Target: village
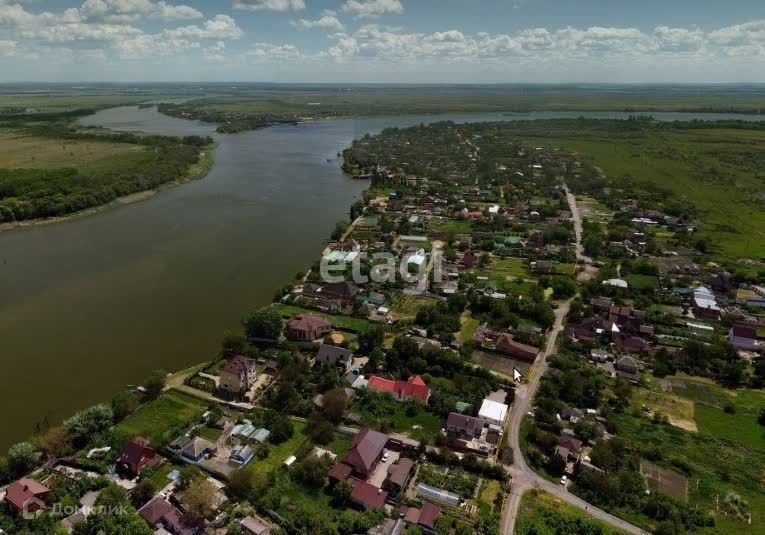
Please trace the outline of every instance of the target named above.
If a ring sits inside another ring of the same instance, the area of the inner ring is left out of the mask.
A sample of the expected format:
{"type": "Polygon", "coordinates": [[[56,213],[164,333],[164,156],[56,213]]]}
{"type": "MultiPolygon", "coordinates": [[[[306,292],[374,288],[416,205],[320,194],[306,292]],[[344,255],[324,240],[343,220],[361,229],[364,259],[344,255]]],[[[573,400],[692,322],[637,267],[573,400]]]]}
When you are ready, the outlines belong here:
{"type": "MultiPolygon", "coordinates": [[[[647,433],[696,433],[703,424],[682,391],[744,388],[753,393],[765,383],[765,264],[710,258],[711,245],[697,231],[704,223],[694,207],[633,184],[618,186],[581,155],[516,139],[499,124],[435,124],[359,138],[344,154],[345,170],[371,185],[314,264],[278,292],[273,303],[244,317],[241,332],[226,333],[219,353],[205,363],[172,375],[160,373],[114,397],[113,403],[95,406],[11,449],[7,471],[14,479],[1,491],[0,533],[35,533],[55,527],[62,533],[89,533],[113,519],[136,533],[174,534],[365,533],[380,535],[510,533],[519,512],[509,493],[537,479],[557,496],[575,495],[607,515],[629,512],[625,532],[684,533],[720,524],[748,529],[764,525],[756,500],[757,482],[700,473],[692,460],[682,461],[659,441],[640,443],[647,433]],[[122,506],[116,518],[102,508],[122,506]],[[341,281],[326,281],[327,269],[341,281]]],[[[718,414],[735,414],[737,398],[723,395],[718,414]]],[[[748,446],[728,469],[730,474],[760,449],[748,446]]],[[[763,411],[751,417],[753,430],[765,423],[763,411]]]]}

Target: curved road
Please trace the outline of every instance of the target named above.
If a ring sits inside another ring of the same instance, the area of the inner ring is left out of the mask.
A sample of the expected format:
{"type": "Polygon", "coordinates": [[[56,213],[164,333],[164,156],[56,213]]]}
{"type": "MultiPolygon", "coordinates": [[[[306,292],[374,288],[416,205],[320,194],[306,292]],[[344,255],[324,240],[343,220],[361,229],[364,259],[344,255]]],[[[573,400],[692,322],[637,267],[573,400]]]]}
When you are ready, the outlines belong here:
{"type": "MultiPolygon", "coordinates": [[[[534,488],[541,489],[574,506],[586,511],[590,516],[607,523],[628,533],[639,535],[645,535],[647,532],[619,518],[593,506],[567,491],[562,485],[551,482],[538,475],[527,465],[520,448],[520,428],[522,419],[530,409],[541,379],[548,368],[547,358],[555,352],[557,337],[563,329],[565,318],[569,311],[572,298],[559,306],[555,311],[555,320],[554,325],[548,337],[546,345],[536,365],[532,368],[526,384],[519,385],[515,393],[515,399],[512,405],[505,432],[508,433],[508,444],[514,452],[514,462],[510,470],[512,481],[510,495],[501,519],[501,534],[512,535],[515,521],[523,493],[534,488]]],[[[588,269],[592,260],[585,256],[581,245],[582,225],[574,196],[564,185],[574,222],[577,246],[577,259],[586,263],[588,269]]]]}

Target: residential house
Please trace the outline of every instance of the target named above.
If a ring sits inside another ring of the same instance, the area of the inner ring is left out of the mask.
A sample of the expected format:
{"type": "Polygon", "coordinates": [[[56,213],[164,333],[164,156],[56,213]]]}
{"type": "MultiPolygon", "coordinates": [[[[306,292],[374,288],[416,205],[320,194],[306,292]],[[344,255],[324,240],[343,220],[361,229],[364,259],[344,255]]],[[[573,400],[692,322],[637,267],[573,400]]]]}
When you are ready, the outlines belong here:
{"type": "Polygon", "coordinates": [[[640,369],[637,360],[630,356],[623,356],[616,361],[614,365],[615,372],[618,376],[623,377],[633,382],[639,381],[640,375],[639,373],[640,369]]]}
{"type": "Polygon", "coordinates": [[[582,444],[581,440],[564,433],[561,433],[555,452],[565,460],[567,461],[571,460],[576,461],[578,460],[582,444]]]}
{"type": "Polygon", "coordinates": [[[116,464],[119,470],[127,473],[132,476],[138,476],[145,467],[155,464],[161,460],[156,450],[149,446],[150,442],[146,438],[140,437],[136,437],[125,442],[116,464]]]}
{"type": "Polygon", "coordinates": [[[446,425],[446,433],[460,439],[469,440],[481,437],[484,424],[480,419],[454,412],[450,412],[447,418],[446,425]]]}
{"type": "Polygon", "coordinates": [[[311,315],[302,315],[288,320],[285,333],[288,338],[295,341],[304,342],[312,342],[325,336],[331,333],[332,327],[329,321],[323,317],[311,315]]]}
{"type": "Polygon", "coordinates": [[[388,471],[388,476],[384,484],[385,488],[395,494],[398,494],[405,489],[410,478],[414,467],[414,461],[408,458],[402,457],[396,463],[389,466],[388,471]]]}
{"type": "Polygon", "coordinates": [[[174,535],[195,535],[198,531],[196,528],[190,525],[184,520],[182,512],[162,496],[156,496],[139,509],[138,513],[149,525],[156,532],[163,529],[174,535]]]}
{"type": "Polygon", "coordinates": [[[367,387],[378,392],[386,392],[391,394],[397,401],[405,401],[409,399],[415,399],[426,404],[431,394],[431,390],[419,375],[410,378],[406,381],[400,380],[390,380],[373,374],[368,380],[367,387]]]}
{"type": "Polygon", "coordinates": [[[181,457],[185,460],[195,463],[199,463],[215,452],[217,448],[216,445],[207,440],[200,437],[194,437],[181,451],[181,457]]]}
{"type": "Polygon", "coordinates": [[[245,465],[253,458],[254,454],[254,450],[248,445],[239,445],[234,448],[231,453],[229,459],[233,462],[241,465],[245,465]]]}
{"type": "Polygon", "coordinates": [[[501,427],[503,426],[509,409],[508,405],[488,399],[484,399],[478,415],[479,420],[489,425],[495,425],[501,427]]]}
{"type": "Polygon", "coordinates": [[[232,394],[239,395],[243,395],[248,392],[255,382],[257,377],[257,360],[239,355],[231,358],[227,359],[223,367],[220,372],[220,381],[219,385],[221,389],[232,394]]]}
{"type": "Polygon", "coordinates": [[[427,533],[435,533],[435,524],[436,518],[440,515],[441,510],[438,506],[426,501],[420,509],[413,507],[402,507],[401,511],[404,515],[404,520],[408,523],[419,527],[427,533]]]}
{"type": "Polygon", "coordinates": [[[326,365],[336,367],[344,375],[350,372],[353,364],[353,353],[351,350],[327,344],[322,344],[314,358],[314,365],[326,365]]]}
{"type": "Polygon", "coordinates": [[[338,303],[343,307],[351,306],[355,298],[360,293],[360,288],[353,283],[345,282],[331,283],[322,285],[310,284],[305,284],[303,292],[303,296],[307,298],[319,299],[323,300],[334,301],[338,303]]]}
{"type": "Polygon", "coordinates": [[[374,470],[381,458],[385,447],[389,439],[388,435],[366,428],[358,433],[354,438],[349,449],[342,462],[351,468],[353,474],[364,479],[368,478],[374,470]]]}
{"type": "Polygon", "coordinates": [[[388,496],[387,492],[365,481],[353,478],[350,481],[352,488],[350,500],[356,506],[363,509],[379,509],[383,507],[386,501],[388,496]]]}
{"type": "Polygon", "coordinates": [[[533,363],[541,351],[539,348],[517,342],[513,339],[513,335],[505,333],[501,336],[497,342],[496,347],[496,351],[507,356],[524,362],[533,363]]]}
{"type": "Polygon", "coordinates": [[[716,298],[711,290],[703,286],[694,289],[692,301],[692,309],[695,318],[705,319],[715,321],[719,320],[721,316],[721,310],[716,301],[716,298]]]}
{"type": "Polygon", "coordinates": [[[35,480],[25,477],[14,482],[7,487],[4,500],[8,507],[11,513],[17,514],[21,512],[29,514],[45,509],[46,506],[45,501],[48,497],[50,493],[50,489],[35,480]]]}
{"type": "Polygon", "coordinates": [[[757,352],[765,346],[757,335],[757,331],[756,327],[747,325],[734,325],[729,332],[729,339],[734,348],[740,351],[757,352]]]}

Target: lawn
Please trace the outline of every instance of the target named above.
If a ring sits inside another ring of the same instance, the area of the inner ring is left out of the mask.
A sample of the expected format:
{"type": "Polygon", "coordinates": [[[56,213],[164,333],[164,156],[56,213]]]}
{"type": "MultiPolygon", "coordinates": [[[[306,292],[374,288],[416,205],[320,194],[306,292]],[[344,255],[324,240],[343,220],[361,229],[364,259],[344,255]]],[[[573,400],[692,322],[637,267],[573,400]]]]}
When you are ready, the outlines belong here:
{"type": "Polygon", "coordinates": [[[593,519],[585,512],[566,503],[550,494],[535,489],[525,492],[521,499],[515,525],[515,533],[519,535],[556,535],[560,534],[573,535],[589,535],[595,533],[599,533],[603,535],[615,535],[625,533],[620,530],[613,528],[609,525],[593,519]]]}
{"type": "Polygon", "coordinates": [[[397,402],[391,396],[376,395],[370,397],[368,401],[364,401],[359,396],[351,402],[349,410],[360,414],[365,425],[377,429],[405,434],[416,440],[426,440],[431,443],[436,435],[441,431],[441,418],[419,407],[413,413],[409,404],[397,402]]]}
{"type": "Polygon", "coordinates": [[[496,259],[488,268],[485,273],[491,280],[499,282],[505,282],[509,280],[531,278],[531,275],[526,265],[526,259],[522,258],[508,257],[509,258],[496,259]]]}
{"type": "Polygon", "coordinates": [[[704,511],[718,511],[715,515],[716,528],[705,530],[711,533],[762,532],[765,528],[765,490],[763,486],[763,475],[765,471],[765,451],[750,448],[745,444],[705,433],[701,424],[699,433],[691,433],[669,425],[657,425],[644,418],[637,418],[629,414],[620,414],[614,418],[617,425],[617,434],[625,439],[634,447],[642,451],[658,451],[661,458],[651,461],[657,465],[677,471],[688,477],[689,503],[697,505],[704,511]],[[752,517],[752,524],[748,526],[742,518],[724,514],[717,507],[723,508],[722,501],[731,491],[748,502],[752,517]]]}
{"type": "Polygon", "coordinates": [[[116,426],[114,430],[119,443],[130,437],[141,436],[148,438],[155,447],[162,447],[172,440],[187,427],[198,421],[203,413],[207,410],[207,406],[203,401],[175,390],[170,390],[162,394],[156,399],[148,402],[139,407],[135,412],[116,426]]]}
{"type": "Polygon", "coordinates": [[[697,426],[695,416],[695,410],[693,401],[687,399],[667,391],[654,382],[649,384],[649,388],[637,388],[633,390],[632,403],[633,407],[641,409],[643,405],[650,407],[653,411],[657,411],[668,416],[672,424],[690,431],[697,431],[697,426]]]}
{"type": "Polygon", "coordinates": [[[463,313],[460,318],[461,328],[457,339],[463,344],[471,341],[476,331],[480,325],[480,321],[478,319],[472,318],[470,311],[463,313]]]}
{"type": "Polygon", "coordinates": [[[292,305],[280,303],[273,305],[283,317],[290,318],[301,315],[311,315],[323,317],[330,321],[334,328],[349,331],[355,333],[367,330],[371,325],[369,321],[365,319],[346,316],[329,314],[319,311],[292,305]]]}
{"type": "Polygon", "coordinates": [[[702,403],[695,403],[696,421],[700,432],[720,437],[743,444],[753,449],[765,451],[765,426],[761,426],[757,421],[759,410],[765,406],[765,396],[762,392],[750,390],[738,391],[732,403],[736,410],[734,414],[729,414],[719,408],[702,403]]]}
{"type": "Polygon", "coordinates": [[[264,459],[255,458],[250,462],[256,472],[269,474],[282,466],[289,456],[295,454],[303,443],[309,440],[305,433],[306,424],[302,422],[292,421],[294,432],[291,438],[280,444],[274,444],[268,443],[269,455],[264,459]]]}
{"type": "Polygon", "coordinates": [[[655,276],[639,274],[631,274],[626,278],[630,288],[638,291],[653,290],[658,287],[658,280],[655,276]]]}
{"type": "Polygon", "coordinates": [[[390,309],[393,314],[405,320],[412,319],[416,316],[418,309],[423,306],[428,306],[436,304],[438,300],[433,298],[422,296],[407,295],[400,293],[394,293],[391,299],[390,309]]]}
{"type": "Polygon", "coordinates": [[[467,220],[463,220],[449,219],[445,220],[441,219],[431,219],[429,222],[429,229],[436,232],[441,232],[445,234],[470,234],[472,231],[472,223],[467,220]]]}
{"type": "Polygon", "coordinates": [[[196,429],[195,431],[196,435],[209,441],[214,442],[218,440],[222,433],[222,430],[207,426],[203,426],[196,429]]]}

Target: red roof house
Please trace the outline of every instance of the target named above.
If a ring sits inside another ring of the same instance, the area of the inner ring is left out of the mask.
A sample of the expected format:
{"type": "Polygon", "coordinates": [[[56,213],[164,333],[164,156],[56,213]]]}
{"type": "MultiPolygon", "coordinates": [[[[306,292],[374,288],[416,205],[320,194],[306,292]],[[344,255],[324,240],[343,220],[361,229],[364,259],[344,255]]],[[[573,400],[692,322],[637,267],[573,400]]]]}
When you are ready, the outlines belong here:
{"type": "Polygon", "coordinates": [[[373,374],[368,381],[367,387],[377,391],[391,393],[397,400],[402,401],[414,398],[426,403],[430,396],[431,390],[419,375],[411,377],[407,381],[399,380],[390,380],[373,374]]]}
{"type": "Polygon", "coordinates": [[[140,475],[142,469],[158,462],[160,458],[155,450],[149,446],[149,441],[142,437],[136,437],[129,440],[124,444],[119,458],[117,462],[117,466],[134,475],[140,475]]]}
{"type": "Polygon", "coordinates": [[[50,491],[47,487],[32,479],[26,478],[22,478],[7,487],[6,491],[5,500],[12,512],[17,513],[23,511],[27,513],[32,513],[41,510],[45,508],[45,500],[48,496],[50,491]]]}
{"type": "Polygon", "coordinates": [[[353,478],[350,481],[352,486],[351,501],[358,506],[365,508],[376,509],[381,508],[385,503],[388,493],[373,485],[364,481],[353,478]]]}
{"type": "Polygon", "coordinates": [[[351,446],[342,461],[346,465],[350,466],[354,474],[365,479],[369,477],[382,456],[385,447],[388,441],[388,435],[366,428],[356,435],[353,440],[351,446]]]}
{"type": "Polygon", "coordinates": [[[407,523],[418,525],[423,527],[431,531],[435,529],[435,521],[441,511],[441,508],[429,502],[424,502],[422,508],[418,509],[415,507],[402,507],[401,512],[405,514],[404,518],[407,523]]]}

